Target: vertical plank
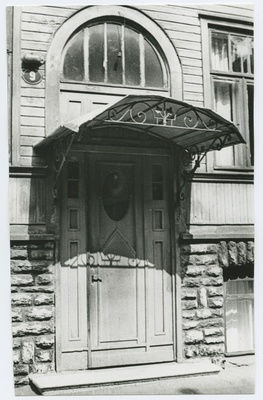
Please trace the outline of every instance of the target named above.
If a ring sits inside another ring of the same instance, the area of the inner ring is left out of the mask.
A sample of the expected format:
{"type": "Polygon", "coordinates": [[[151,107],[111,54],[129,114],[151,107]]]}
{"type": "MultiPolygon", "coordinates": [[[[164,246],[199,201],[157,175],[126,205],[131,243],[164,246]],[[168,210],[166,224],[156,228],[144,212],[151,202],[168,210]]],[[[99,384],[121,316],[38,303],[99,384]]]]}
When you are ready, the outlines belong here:
{"type": "Polygon", "coordinates": [[[16,29],[16,33],[13,37],[13,65],[11,74],[12,76],[12,87],[11,91],[12,95],[12,108],[11,124],[12,146],[12,157],[11,159],[12,165],[20,165],[20,101],[20,93],[21,89],[20,85],[21,67],[21,50],[20,46],[21,36],[21,7],[15,5],[13,13],[13,24],[16,29]]]}

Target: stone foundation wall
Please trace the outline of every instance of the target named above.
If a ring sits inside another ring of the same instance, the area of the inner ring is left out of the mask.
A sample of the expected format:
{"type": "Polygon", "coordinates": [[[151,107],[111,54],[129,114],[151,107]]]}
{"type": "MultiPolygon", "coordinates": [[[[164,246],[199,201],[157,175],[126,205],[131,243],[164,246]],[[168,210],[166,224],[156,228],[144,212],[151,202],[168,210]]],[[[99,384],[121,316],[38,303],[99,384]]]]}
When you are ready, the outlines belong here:
{"type": "Polygon", "coordinates": [[[54,334],[55,330],[54,313],[54,246],[53,242],[29,243],[11,242],[11,293],[13,344],[13,356],[15,385],[22,385],[28,383],[28,374],[32,372],[45,372],[54,370],[54,345],[55,339],[54,334]]]}
{"type": "Polygon", "coordinates": [[[182,288],[182,316],[184,355],[188,359],[202,356],[217,357],[223,356],[225,350],[224,317],[223,268],[227,268],[233,266],[245,266],[254,263],[254,242],[245,242],[223,241],[219,243],[195,244],[185,245],[181,246],[182,288]]]}

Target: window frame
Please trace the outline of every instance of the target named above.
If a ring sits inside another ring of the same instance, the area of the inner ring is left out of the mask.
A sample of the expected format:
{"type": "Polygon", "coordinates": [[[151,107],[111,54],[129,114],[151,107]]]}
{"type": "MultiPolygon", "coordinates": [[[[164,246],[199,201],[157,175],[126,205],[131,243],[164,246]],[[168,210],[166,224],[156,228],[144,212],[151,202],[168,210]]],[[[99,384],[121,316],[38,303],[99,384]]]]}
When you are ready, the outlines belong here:
{"type": "Polygon", "coordinates": [[[250,277],[246,276],[248,277],[240,278],[234,278],[226,280],[224,279],[223,289],[224,291],[224,302],[225,324],[225,355],[228,356],[242,355],[255,354],[255,331],[254,333],[255,325],[255,313],[253,310],[253,314],[252,333],[251,331],[253,344],[253,349],[233,351],[229,351],[227,345],[227,329],[226,316],[227,302],[231,302],[231,300],[236,300],[238,301],[247,300],[252,302],[254,308],[254,294],[255,290],[254,283],[254,278],[250,277]],[[229,294],[227,290],[227,283],[230,282],[240,282],[253,282],[253,293],[239,294],[229,294]]]}
{"type": "Polygon", "coordinates": [[[248,85],[254,83],[254,76],[253,74],[228,71],[222,71],[212,70],[211,65],[211,34],[212,30],[224,33],[245,36],[253,36],[253,24],[245,21],[238,22],[235,20],[220,20],[216,18],[209,17],[205,18],[204,14],[201,18],[201,34],[203,57],[204,100],[204,106],[213,109],[214,94],[213,90],[213,81],[218,80],[226,81],[235,80],[240,80],[240,91],[239,95],[242,99],[243,104],[242,109],[248,112],[243,112],[239,122],[237,126],[246,140],[246,145],[242,145],[234,146],[234,165],[216,165],[216,152],[211,152],[207,154],[207,172],[223,172],[227,173],[238,172],[254,172],[254,167],[251,163],[249,125],[249,112],[245,105],[247,102],[247,94],[245,91],[248,85]]]}
{"type": "Polygon", "coordinates": [[[169,76],[169,67],[164,53],[162,49],[153,37],[140,26],[136,24],[127,23],[125,18],[114,18],[110,17],[107,19],[99,19],[83,25],[77,29],[69,39],[64,48],[61,61],[60,76],[60,82],[63,84],[79,84],[93,87],[96,86],[102,86],[126,88],[144,90],[150,90],[170,93],[171,88],[171,84],[169,76]],[[98,25],[103,25],[104,37],[104,59],[103,64],[108,66],[107,45],[107,24],[115,24],[120,26],[122,35],[121,40],[121,50],[123,54],[122,61],[122,83],[112,83],[108,82],[108,72],[107,67],[104,73],[104,81],[98,82],[89,80],[88,50],[89,40],[89,28],[98,25]],[[65,57],[71,41],[80,31],[83,31],[84,39],[84,78],[82,81],[67,79],[64,76],[63,69],[65,57]],[[131,29],[138,34],[139,40],[139,51],[140,69],[139,74],[140,84],[136,85],[126,84],[125,69],[125,28],[131,29]],[[160,64],[160,70],[162,73],[163,85],[159,87],[146,86],[145,52],[145,40],[150,45],[156,56],[160,64]]]}

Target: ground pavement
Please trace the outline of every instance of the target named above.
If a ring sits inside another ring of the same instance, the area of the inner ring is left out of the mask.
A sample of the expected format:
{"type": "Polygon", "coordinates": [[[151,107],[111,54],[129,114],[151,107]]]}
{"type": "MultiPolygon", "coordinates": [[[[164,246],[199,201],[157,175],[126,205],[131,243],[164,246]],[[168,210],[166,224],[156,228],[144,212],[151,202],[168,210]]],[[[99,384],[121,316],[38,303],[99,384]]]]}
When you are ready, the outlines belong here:
{"type": "MultiPolygon", "coordinates": [[[[255,393],[255,365],[253,356],[245,356],[241,357],[235,357],[227,358],[223,369],[218,374],[214,375],[190,377],[162,379],[148,382],[140,382],[110,386],[96,387],[85,389],[81,392],[74,394],[74,392],[69,393],[68,396],[81,396],[85,395],[92,396],[106,395],[110,396],[119,395],[187,395],[201,394],[208,395],[244,394],[251,395],[255,393]]],[[[37,396],[28,386],[16,389],[16,396],[37,396]]]]}

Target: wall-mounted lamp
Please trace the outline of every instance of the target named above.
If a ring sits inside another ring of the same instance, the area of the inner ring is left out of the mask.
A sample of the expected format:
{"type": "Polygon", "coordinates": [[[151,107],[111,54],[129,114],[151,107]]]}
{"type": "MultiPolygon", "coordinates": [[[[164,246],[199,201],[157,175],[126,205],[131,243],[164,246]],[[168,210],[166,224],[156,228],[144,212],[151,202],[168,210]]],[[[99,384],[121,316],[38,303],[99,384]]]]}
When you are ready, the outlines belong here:
{"type": "Polygon", "coordinates": [[[42,79],[42,75],[39,71],[39,67],[44,64],[44,59],[42,56],[32,53],[26,53],[22,58],[22,62],[23,78],[27,83],[32,84],[34,85],[39,83],[42,79]]]}

